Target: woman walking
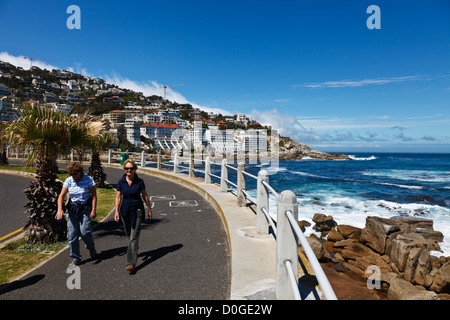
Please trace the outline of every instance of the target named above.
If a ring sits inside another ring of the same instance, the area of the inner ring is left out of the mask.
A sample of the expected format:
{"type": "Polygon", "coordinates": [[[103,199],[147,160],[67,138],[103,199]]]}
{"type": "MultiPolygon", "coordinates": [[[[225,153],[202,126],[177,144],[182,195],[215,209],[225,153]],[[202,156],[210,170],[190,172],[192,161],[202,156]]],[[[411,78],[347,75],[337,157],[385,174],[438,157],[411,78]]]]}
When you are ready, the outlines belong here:
{"type": "Polygon", "coordinates": [[[97,255],[91,229],[91,219],[96,218],[96,209],[97,199],[95,183],[91,177],[84,174],[82,165],[78,162],[72,162],[67,166],[66,171],[71,175],[65,181],[57,201],[58,206],[58,210],[56,215],[56,219],[60,220],[64,214],[63,203],[65,196],[69,193],[69,200],[66,206],[68,240],[70,249],[70,256],[73,258],[72,265],[79,265],[81,262],[81,257],[79,245],[79,236],[81,236],[84,242],[86,247],[90,252],[92,259],[97,255]]]}
{"type": "Polygon", "coordinates": [[[115,202],[115,214],[114,218],[117,223],[121,217],[126,234],[129,239],[127,253],[127,265],[126,270],[131,273],[135,272],[135,268],[137,260],[139,236],[140,236],[141,223],[145,220],[145,212],[142,198],[143,198],[148,208],[148,218],[151,219],[152,215],[148,195],[146,191],[144,181],[138,177],[136,173],[137,167],[136,163],[132,160],[129,159],[125,161],[124,166],[125,173],[122,178],[118,181],[117,188],[117,194],[115,202]]]}

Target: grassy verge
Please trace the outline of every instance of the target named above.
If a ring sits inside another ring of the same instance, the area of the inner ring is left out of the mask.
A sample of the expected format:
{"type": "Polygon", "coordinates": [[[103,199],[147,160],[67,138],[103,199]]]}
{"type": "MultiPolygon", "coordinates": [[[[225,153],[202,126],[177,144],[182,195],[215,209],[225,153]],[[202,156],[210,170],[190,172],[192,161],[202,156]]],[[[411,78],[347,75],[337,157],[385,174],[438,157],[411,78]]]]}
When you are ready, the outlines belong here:
{"type": "MultiPolygon", "coordinates": [[[[0,286],[8,283],[22,274],[26,272],[60,251],[67,246],[67,241],[58,242],[53,244],[44,245],[40,244],[30,244],[26,243],[27,234],[17,240],[11,242],[0,250],[0,286]]],[[[114,207],[114,201],[116,194],[115,189],[108,185],[106,188],[97,188],[98,201],[97,202],[97,217],[92,221],[93,227],[107,216],[114,207]]],[[[0,170],[10,170],[21,171],[34,172],[35,168],[31,167],[13,166],[0,166],[0,170]]],[[[59,179],[63,181],[69,176],[64,171],[58,174],[59,179]]]]}
{"type": "MultiPolygon", "coordinates": [[[[8,165],[0,165],[0,170],[13,171],[20,172],[35,173],[36,169],[36,167],[30,166],[8,165]]],[[[65,170],[63,170],[59,169],[57,175],[59,180],[63,181],[70,176],[69,175],[65,170]]]]}

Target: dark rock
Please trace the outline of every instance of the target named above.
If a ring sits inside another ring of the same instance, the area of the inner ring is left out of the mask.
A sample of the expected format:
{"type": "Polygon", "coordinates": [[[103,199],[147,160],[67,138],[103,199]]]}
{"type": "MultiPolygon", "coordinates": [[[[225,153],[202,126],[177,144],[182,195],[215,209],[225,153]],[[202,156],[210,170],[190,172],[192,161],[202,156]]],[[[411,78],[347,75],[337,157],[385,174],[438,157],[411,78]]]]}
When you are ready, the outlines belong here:
{"type": "Polygon", "coordinates": [[[332,216],[328,216],[324,214],[315,213],[312,220],[316,223],[313,227],[313,229],[320,232],[321,231],[329,231],[337,225],[332,216]]]}

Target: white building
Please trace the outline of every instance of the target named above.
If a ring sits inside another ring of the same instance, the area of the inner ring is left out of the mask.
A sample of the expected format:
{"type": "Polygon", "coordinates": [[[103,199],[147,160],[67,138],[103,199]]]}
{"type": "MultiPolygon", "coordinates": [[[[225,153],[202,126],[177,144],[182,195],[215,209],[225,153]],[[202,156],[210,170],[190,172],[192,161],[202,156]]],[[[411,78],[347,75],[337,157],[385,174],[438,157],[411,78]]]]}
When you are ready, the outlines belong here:
{"type": "Polygon", "coordinates": [[[241,124],[247,126],[250,120],[247,118],[245,114],[238,114],[236,118],[236,119],[235,123],[237,124],[241,124]]]}
{"type": "Polygon", "coordinates": [[[203,121],[194,121],[194,129],[190,130],[189,131],[189,139],[191,143],[195,150],[196,149],[203,144],[203,137],[206,130],[202,128],[203,121]]]}
{"type": "Polygon", "coordinates": [[[61,104],[54,102],[56,103],[47,103],[47,106],[51,107],[58,111],[61,111],[67,114],[70,114],[72,106],[68,104],[61,104]]]}
{"type": "Polygon", "coordinates": [[[147,138],[153,139],[164,140],[170,140],[172,137],[173,133],[177,130],[181,130],[181,127],[175,124],[150,123],[145,123],[140,127],[140,131],[141,135],[147,138]]]}
{"type": "Polygon", "coordinates": [[[265,129],[239,130],[234,130],[230,129],[226,130],[219,130],[216,126],[216,128],[203,129],[198,122],[194,125],[194,129],[189,131],[189,142],[193,145],[195,150],[202,144],[206,146],[207,152],[234,154],[236,153],[241,154],[250,154],[255,155],[262,151],[267,151],[268,144],[267,139],[267,133],[265,129]]]}
{"type": "Polygon", "coordinates": [[[205,131],[204,138],[206,142],[208,152],[209,151],[213,151],[217,153],[221,153],[234,154],[237,148],[237,145],[234,136],[234,130],[227,130],[211,129],[205,131]]]}
{"type": "Polygon", "coordinates": [[[131,119],[127,119],[126,121],[125,119],[125,125],[127,136],[127,140],[131,143],[137,146],[141,146],[141,142],[140,135],[141,135],[140,128],[140,123],[136,121],[131,119]]]}
{"type": "Polygon", "coordinates": [[[241,152],[255,153],[258,151],[267,151],[267,145],[268,147],[267,138],[267,131],[264,129],[253,129],[249,130],[235,130],[235,138],[237,145],[237,150],[241,152]]]}
{"type": "Polygon", "coordinates": [[[80,91],[81,90],[79,86],[78,85],[76,80],[72,80],[72,79],[67,81],[67,86],[68,86],[70,90],[76,91],[80,91]]]}

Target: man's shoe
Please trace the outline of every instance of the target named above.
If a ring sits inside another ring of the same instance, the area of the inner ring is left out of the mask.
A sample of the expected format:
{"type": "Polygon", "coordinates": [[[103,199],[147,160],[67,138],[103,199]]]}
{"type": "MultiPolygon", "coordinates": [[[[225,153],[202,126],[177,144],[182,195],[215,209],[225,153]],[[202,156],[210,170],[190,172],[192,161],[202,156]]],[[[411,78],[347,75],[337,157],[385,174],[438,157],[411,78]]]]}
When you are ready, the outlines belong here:
{"type": "Polygon", "coordinates": [[[135,272],[135,266],[130,264],[130,265],[127,266],[126,269],[130,274],[134,272],[135,272]]]}
{"type": "Polygon", "coordinates": [[[73,259],[73,261],[68,265],[71,266],[77,266],[81,264],[81,260],[77,259],[73,259]]]}

